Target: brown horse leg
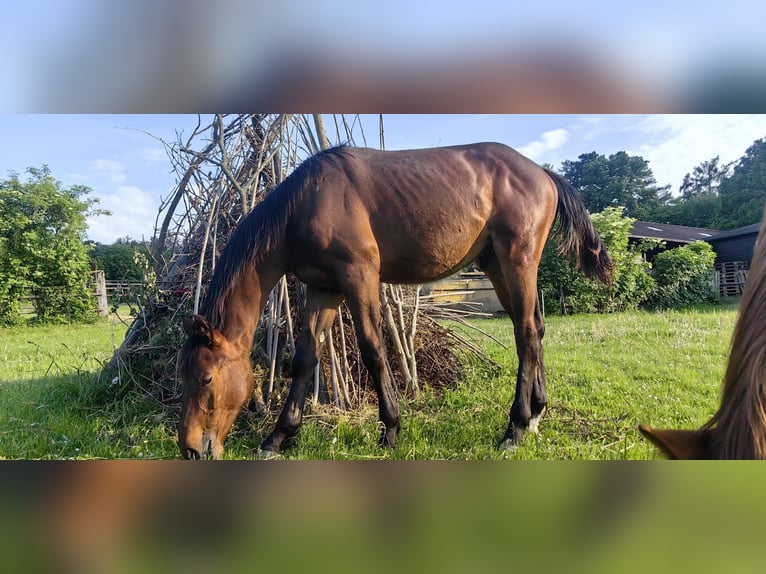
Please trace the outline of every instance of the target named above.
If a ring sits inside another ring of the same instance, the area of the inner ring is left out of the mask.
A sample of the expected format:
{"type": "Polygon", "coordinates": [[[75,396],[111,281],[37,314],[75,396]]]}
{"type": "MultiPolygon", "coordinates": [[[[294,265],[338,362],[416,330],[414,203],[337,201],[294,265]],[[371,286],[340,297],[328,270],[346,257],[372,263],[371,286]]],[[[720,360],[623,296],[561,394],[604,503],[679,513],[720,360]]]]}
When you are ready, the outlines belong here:
{"type": "Polygon", "coordinates": [[[510,421],[501,443],[504,448],[512,448],[518,445],[527,429],[536,432],[540,419],[546,408],[547,396],[542,343],[544,332],[544,324],[537,299],[537,273],[535,264],[524,265],[508,261],[502,262],[496,255],[485,264],[485,272],[493,285],[500,301],[513,320],[517,354],[519,361],[515,396],[510,412],[510,421]]]}
{"type": "Polygon", "coordinates": [[[270,453],[279,453],[285,440],[296,435],[300,428],[307,392],[320,354],[323,341],[321,337],[331,326],[337,314],[337,308],[343,300],[342,294],[334,292],[325,292],[307,287],[306,311],[303,328],[299,336],[292,364],[293,376],[289,394],[273,431],[261,444],[261,450],[270,453]]]}
{"type": "Polygon", "coordinates": [[[540,368],[538,373],[534,380],[532,391],[531,409],[532,415],[528,429],[530,432],[537,433],[540,419],[544,415],[547,405],[547,389],[546,374],[544,366],[542,341],[545,331],[544,319],[539,304],[539,298],[536,292],[534,316],[535,324],[540,343],[540,368]]]}
{"type": "Polygon", "coordinates": [[[504,309],[508,314],[511,320],[515,323],[514,315],[514,311],[511,305],[511,298],[510,293],[506,285],[506,281],[499,263],[497,257],[493,255],[490,260],[482,261],[481,267],[492,284],[499,301],[504,309]]]}
{"type": "Polygon", "coordinates": [[[372,379],[378,397],[379,409],[379,418],[384,425],[379,442],[382,447],[394,447],[400,426],[399,408],[394,387],[386,368],[386,352],[380,328],[381,320],[379,297],[379,282],[377,272],[371,271],[352,274],[346,287],[347,303],[353,318],[362,359],[372,379]]]}

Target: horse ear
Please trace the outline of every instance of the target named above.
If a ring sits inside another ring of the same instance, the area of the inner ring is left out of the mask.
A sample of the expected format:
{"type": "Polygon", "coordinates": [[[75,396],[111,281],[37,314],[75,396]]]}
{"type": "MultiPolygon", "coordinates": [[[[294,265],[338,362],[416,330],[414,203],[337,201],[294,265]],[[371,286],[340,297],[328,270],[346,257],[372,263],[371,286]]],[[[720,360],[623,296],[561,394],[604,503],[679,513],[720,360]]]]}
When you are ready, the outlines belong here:
{"type": "Polygon", "coordinates": [[[695,460],[707,458],[707,448],[711,433],[710,429],[694,430],[665,430],[655,429],[642,424],[638,426],[641,433],[670,459],[687,460],[695,460]]]}
{"type": "Polygon", "coordinates": [[[223,345],[226,340],[223,334],[218,330],[212,327],[206,318],[202,315],[194,314],[196,315],[185,316],[182,321],[184,330],[187,335],[196,339],[203,344],[210,347],[219,347],[223,345]]]}
{"type": "Polygon", "coordinates": [[[196,314],[195,315],[185,316],[182,321],[184,332],[190,337],[196,337],[204,341],[209,344],[213,341],[213,330],[206,318],[200,315],[196,314]]]}

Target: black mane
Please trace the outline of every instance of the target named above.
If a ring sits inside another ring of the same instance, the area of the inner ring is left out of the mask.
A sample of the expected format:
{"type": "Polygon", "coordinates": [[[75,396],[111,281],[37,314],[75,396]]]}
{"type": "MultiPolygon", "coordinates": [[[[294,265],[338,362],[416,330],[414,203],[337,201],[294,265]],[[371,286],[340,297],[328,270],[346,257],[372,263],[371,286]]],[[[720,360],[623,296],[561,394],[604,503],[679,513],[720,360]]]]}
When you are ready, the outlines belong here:
{"type": "Polygon", "coordinates": [[[217,264],[208,290],[201,308],[201,313],[206,316],[214,327],[221,328],[224,307],[227,297],[248,266],[258,267],[263,260],[283,239],[286,226],[296,207],[317,180],[322,168],[328,161],[335,164],[335,159],[344,154],[348,148],[344,144],[320,152],[308,158],[300,165],[280,184],[267,194],[261,202],[239,223],[229,239],[217,264]]]}

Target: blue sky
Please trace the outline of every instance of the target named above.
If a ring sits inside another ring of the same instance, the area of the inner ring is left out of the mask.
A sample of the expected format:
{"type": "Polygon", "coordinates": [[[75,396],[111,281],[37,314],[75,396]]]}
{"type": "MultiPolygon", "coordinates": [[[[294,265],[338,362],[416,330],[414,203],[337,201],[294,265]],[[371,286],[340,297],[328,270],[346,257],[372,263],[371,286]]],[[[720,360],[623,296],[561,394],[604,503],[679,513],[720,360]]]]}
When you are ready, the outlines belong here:
{"type": "MultiPolygon", "coordinates": [[[[388,115],[384,117],[387,149],[419,148],[482,141],[498,141],[512,146],[539,163],[548,162],[558,168],[564,159],[575,160],[580,154],[592,151],[608,155],[622,150],[648,159],[660,186],[669,184],[676,190],[687,172],[703,161],[720,154],[722,162],[736,160],[757,139],[766,137],[766,116],[718,115],[464,115],[388,115]]],[[[171,194],[175,181],[162,146],[153,136],[174,142],[176,131],[188,134],[196,124],[196,116],[172,115],[0,115],[0,173],[4,178],[8,171],[23,173],[27,167],[48,164],[56,178],[66,185],[81,184],[89,186],[103,207],[112,211],[112,216],[89,220],[89,238],[106,243],[127,235],[137,239],[151,237],[160,199],[171,194]]],[[[365,116],[364,123],[368,145],[378,147],[377,116],[365,116]]],[[[328,117],[326,124],[332,139],[335,135],[332,119],[328,117]]]]}

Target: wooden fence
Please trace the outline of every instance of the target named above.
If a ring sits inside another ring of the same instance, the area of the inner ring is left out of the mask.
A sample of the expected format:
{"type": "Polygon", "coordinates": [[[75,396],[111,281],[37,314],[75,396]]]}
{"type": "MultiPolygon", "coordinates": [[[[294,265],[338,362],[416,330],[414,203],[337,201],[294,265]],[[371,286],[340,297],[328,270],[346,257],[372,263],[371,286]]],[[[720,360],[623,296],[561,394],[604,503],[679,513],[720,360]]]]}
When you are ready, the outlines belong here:
{"type": "MultiPolygon", "coordinates": [[[[145,285],[141,282],[131,281],[107,281],[103,270],[91,271],[87,286],[90,293],[96,300],[96,311],[101,316],[108,316],[111,305],[135,304],[136,294],[145,285]]],[[[20,297],[22,316],[33,317],[35,313],[35,296],[30,292],[20,297]]],[[[47,287],[47,289],[67,289],[64,287],[47,287]]]]}
{"type": "Polygon", "coordinates": [[[728,263],[716,264],[716,285],[718,293],[722,297],[737,297],[741,296],[747,282],[749,266],[748,262],[726,262],[728,263]]]}
{"type": "Polygon", "coordinates": [[[107,316],[109,311],[107,292],[104,270],[91,271],[94,292],[97,302],[97,313],[101,316],[107,316]]]}

